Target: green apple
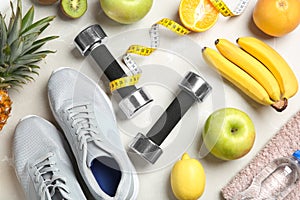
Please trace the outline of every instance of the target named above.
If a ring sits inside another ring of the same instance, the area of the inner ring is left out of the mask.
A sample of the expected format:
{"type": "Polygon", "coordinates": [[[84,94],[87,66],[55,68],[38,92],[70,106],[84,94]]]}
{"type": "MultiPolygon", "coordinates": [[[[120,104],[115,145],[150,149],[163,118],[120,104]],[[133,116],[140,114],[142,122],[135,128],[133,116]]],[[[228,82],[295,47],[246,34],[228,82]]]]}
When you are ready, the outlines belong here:
{"type": "Polygon", "coordinates": [[[255,128],[253,123],[249,116],[244,112],[238,109],[234,108],[223,108],[213,112],[207,119],[205,123],[203,132],[202,133],[203,141],[206,147],[214,156],[223,160],[232,160],[240,158],[247,154],[251,149],[254,143],[255,139],[255,128]]]}
{"type": "Polygon", "coordinates": [[[153,2],[153,0],[100,0],[100,3],[103,10],[106,15],[113,20],[123,24],[131,24],[140,20],[149,12],[152,6],[153,2]]]}

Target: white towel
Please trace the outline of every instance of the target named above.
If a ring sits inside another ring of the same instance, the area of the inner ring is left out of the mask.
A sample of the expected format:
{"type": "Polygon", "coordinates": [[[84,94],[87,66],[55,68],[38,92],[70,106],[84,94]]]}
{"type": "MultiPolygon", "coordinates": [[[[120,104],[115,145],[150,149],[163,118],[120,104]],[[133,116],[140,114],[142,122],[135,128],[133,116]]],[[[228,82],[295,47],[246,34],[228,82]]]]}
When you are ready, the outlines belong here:
{"type": "MultiPolygon", "coordinates": [[[[282,126],[280,130],[275,134],[250,162],[247,166],[242,169],[221,191],[222,194],[225,199],[229,200],[233,198],[235,194],[248,188],[251,183],[254,176],[260,171],[270,162],[276,158],[283,157],[290,157],[295,151],[300,149],[300,111],[298,111],[286,124],[282,126]]],[[[300,200],[300,191],[299,193],[300,183],[284,200],[300,200]]]]}

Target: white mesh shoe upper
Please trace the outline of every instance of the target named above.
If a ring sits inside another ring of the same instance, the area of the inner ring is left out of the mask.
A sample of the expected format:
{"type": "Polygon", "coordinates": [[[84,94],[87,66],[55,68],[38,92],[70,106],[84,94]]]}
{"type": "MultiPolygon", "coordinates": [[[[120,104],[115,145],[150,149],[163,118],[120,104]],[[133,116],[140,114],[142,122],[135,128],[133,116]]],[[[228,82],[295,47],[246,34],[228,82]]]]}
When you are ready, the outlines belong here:
{"type": "Polygon", "coordinates": [[[79,170],[88,187],[95,198],[108,200],[113,199],[123,200],[136,199],[138,188],[138,179],[134,168],[128,157],[121,141],[115,117],[110,100],[95,82],[76,70],[69,68],[62,68],[52,74],[48,83],[48,95],[51,109],[58,123],[61,127],[71,147],[77,162],[79,170]],[[122,175],[116,192],[114,196],[110,196],[104,192],[97,182],[92,172],[91,167],[94,161],[108,158],[113,160],[112,168],[116,168],[121,171],[122,175]]]}
{"type": "Polygon", "coordinates": [[[28,116],[20,121],[17,126],[15,132],[13,145],[15,166],[17,175],[21,184],[22,185],[27,199],[34,200],[49,200],[64,199],[69,200],[86,199],[77,180],[70,160],[64,148],[65,148],[60,132],[51,124],[47,121],[37,116],[28,116]]]}

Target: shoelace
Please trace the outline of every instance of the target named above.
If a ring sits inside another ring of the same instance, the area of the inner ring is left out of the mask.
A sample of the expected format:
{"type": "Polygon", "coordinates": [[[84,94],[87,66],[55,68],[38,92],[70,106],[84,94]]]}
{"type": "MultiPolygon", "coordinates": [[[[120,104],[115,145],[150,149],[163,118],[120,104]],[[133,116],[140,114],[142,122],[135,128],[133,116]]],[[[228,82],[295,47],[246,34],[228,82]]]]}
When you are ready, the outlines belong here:
{"type": "Polygon", "coordinates": [[[88,142],[98,141],[102,141],[100,137],[98,137],[98,132],[97,127],[95,124],[95,116],[90,104],[72,104],[72,105],[66,108],[65,110],[67,111],[68,115],[67,120],[71,122],[71,126],[72,128],[76,127],[76,131],[75,133],[77,136],[78,141],[80,142],[79,145],[80,150],[83,150],[85,146],[86,147],[88,142]]]}
{"type": "Polygon", "coordinates": [[[59,169],[55,167],[56,163],[55,162],[52,158],[54,155],[54,153],[50,152],[44,156],[37,160],[31,167],[36,169],[34,173],[35,177],[35,182],[40,184],[40,186],[38,192],[41,197],[41,200],[51,200],[53,196],[59,192],[59,195],[65,200],[71,200],[70,195],[69,197],[70,192],[68,187],[66,185],[66,180],[65,178],[61,176],[55,175],[55,172],[59,172],[59,169]]]}

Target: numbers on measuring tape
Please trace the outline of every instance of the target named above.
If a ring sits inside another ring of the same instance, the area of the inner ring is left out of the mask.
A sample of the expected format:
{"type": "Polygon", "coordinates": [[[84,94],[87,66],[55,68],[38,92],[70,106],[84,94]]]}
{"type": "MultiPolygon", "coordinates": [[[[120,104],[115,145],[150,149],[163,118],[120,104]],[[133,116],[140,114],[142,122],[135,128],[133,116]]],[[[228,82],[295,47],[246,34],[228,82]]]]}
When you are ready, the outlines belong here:
{"type": "Polygon", "coordinates": [[[234,16],[234,15],[224,2],[221,0],[210,0],[210,1],[219,12],[224,16],[234,16]]]}
{"type": "Polygon", "coordinates": [[[234,11],[235,15],[241,15],[239,14],[243,13],[249,2],[249,0],[241,0],[237,2],[239,3],[238,4],[235,10],[234,11]]]}
{"type": "MultiPolygon", "coordinates": [[[[222,15],[226,17],[231,16],[229,17],[240,15],[244,10],[248,4],[249,0],[241,0],[235,1],[236,5],[236,8],[235,6],[234,10],[229,9],[229,8],[223,0],[210,0],[210,1],[214,6],[222,15]]],[[[234,0],[230,0],[232,1],[234,0]]]]}
{"type": "Polygon", "coordinates": [[[134,85],[139,81],[141,74],[136,74],[136,75],[124,77],[120,78],[110,82],[109,85],[111,93],[112,92],[118,89],[123,88],[125,87],[134,85]]]}
{"type": "Polygon", "coordinates": [[[129,70],[129,75],[134,75],[139,74],[141,73],[141,69],[138,67],[136,63],[127,52],[123,57],[123,61],[129,70]]]}
{"type": "Polygon", "coordinates": [[[149,56],[155,49],[156,48],[152,48],[140,45],[131,45],[127,50],[126,52],[129,53],[133,53],[139,55],[145,56],[149,56]]]}
{"type": "Polygon", "coordinates": [[[157,22],[156,24],[159,24],[180,35],[186,35],[186,34],[190,33],[190,31],[184,27],[174,21],[167,18],[163,18],[163,19],[157,22]]]}
{"type": "Polygon", "coordinates": [[[158,49],[159,43],[159,25],[161,25],[165,27],[175,33],[179,35],[185,35],[191,32],[176,22],[172,20],[167,18],[164,18],[162,19],[153,25],[152,24],[151,28],[149,32],[151,41],[151,47],[144,46],[140,45],[132,45],[127,49],[126,54],[130,54],[131,53],[143,56],[148,56],[156,50],[157,47],[158,49]]]}

